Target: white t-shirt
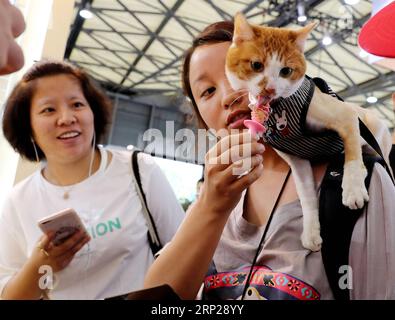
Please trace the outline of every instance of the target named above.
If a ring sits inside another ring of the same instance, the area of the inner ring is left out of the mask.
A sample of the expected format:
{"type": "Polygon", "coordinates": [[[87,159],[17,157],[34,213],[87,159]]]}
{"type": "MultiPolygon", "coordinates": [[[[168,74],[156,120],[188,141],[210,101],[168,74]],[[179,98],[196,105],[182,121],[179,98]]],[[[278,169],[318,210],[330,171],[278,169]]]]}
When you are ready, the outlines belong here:
{"type": "MultiPolygon", "coordinates": [[[[12,191],[0,216],[0,292],[15,273],[19,271],[31,254],[42,233],[37,225],[37,221],[53,213],[69,207],[74,208],[84,222],[92,240],[78,252],[68,267],[55,274],[54,288],[48,294],[51,299],[102,299],[127,293],[141,288],[147,269],[153,261],[153,255],[148,243],[146,222],[142,212],[142,206],[131,175],[131,156],[129,152],[112,151],[112,162],[106,167],[104,149],[100,149],[103,161],[98,171],[87,179],[73,186],[69,192],[70,196],[67,200],[63,199],[65,188],[53,185],[44,178],[39,170],[17,185],[12,191]]],[[[141,153],[139,157],[140,174],[149,209],[154,219],[162,245],[169,242],[183,219],[184,213],[164,175],[149,155],[141,153]]]]}

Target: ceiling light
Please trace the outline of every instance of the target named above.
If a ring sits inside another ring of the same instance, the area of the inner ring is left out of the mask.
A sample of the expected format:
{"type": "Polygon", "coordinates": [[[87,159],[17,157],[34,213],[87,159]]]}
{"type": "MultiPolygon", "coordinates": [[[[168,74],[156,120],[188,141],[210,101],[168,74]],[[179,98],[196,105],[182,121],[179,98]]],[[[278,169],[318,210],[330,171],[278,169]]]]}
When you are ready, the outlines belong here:
{"type": "Polygon", "coordinates": [[[366,100],[367,102],[372,104],[377,102],[379,100],[374,96],[369,96],[369,98],[368,96],[366,100]]]}
{"type": "Polygon", "coordinates": [[[297,17],[298,22],[305,22],[307,19],[308,18],[304,15],[300,15],[302,16],[298,16],[298,19],[297,17]]]}
{"type": "Polygon", "coordinates": [[[348,5],[354,5],[358,3],[360,1],[358,0],[345,0],[345,3],[348,5]]]}
{"type": "Polygon", "coordinates": [[[326,46],[330,45],[331,43],[332,45],[332,38],[330,36],[326,35],[322,40],[322,44],[326,46]]]}
{"type": "Polygon", "coordinates": [[[298,18],[296,19],[300,22],[305,22],[307,19],[307,17],[305,13],[305,7],[303,2],[301,1],[299,1],[297,5],[298,18]]]}
{"type": "Polygon", "coordinates": [[[82,9],[79,13],[80,16],[85,19],[91,19],[93,16],[93,14],[90,10],[86,9],[82,9]]]}

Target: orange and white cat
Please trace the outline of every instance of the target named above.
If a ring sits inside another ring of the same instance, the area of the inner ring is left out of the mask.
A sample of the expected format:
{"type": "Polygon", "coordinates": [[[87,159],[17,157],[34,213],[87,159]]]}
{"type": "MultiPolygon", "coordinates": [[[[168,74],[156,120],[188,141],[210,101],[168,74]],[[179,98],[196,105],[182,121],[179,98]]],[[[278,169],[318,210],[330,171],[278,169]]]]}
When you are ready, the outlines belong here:
{"type": "MultiPolygon", "coordinates": [[[[298,30],[250,25],[242,14],[237,14],[235,18],[235,28],[232,44],[228,51],[226,61],[226,75],[233,89],[238,90],[247,89],[254,98],[262,97],[267,103],[280,97],[287,98],[296,92],[305,80],[306,64],[303,52],[306,40],[316,24],[312,23],[298,30]]],[[[387,161],[391,146],[391,139],[389,131],[384,123],[367,110],[353,104],[341,101],[316,89],[314,92],[307,112],[306,125],[311,130],[320,131],[328,129],[337,132],[344,144],[345,161],[342,185],[342,203],[352,209],[361,208],[369,198],[364,182],[367,172],[362,159],[362,145],[364,141],[360,136],[358,117],[362,120],[378,141],[387,161]]],[[[310,161],[288,153],[276,150],[280,155],[291,167],[303,212],[303,232],[301,238],[304,247],[314,251],[320,250],[321,243],[317,193],[310,161]]]]}

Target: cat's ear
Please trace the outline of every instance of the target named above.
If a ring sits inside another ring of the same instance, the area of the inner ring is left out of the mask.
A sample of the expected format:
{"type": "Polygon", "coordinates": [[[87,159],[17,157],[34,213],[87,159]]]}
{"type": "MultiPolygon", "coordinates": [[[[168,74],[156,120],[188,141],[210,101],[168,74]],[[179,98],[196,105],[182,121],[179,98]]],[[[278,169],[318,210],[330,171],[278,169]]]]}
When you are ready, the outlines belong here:
{"type": "Polygon", "coordinates": [[[306,41],[310,33],[318,24],[318,22],[314,22],[310,23],[304,27],[296,31],[296,41],[295,39],[296,44],[301,52],[304,52],[304,49],[306,41]]]}
{"type": "Polygon", "coordinates": [[[245,17],[242,13],[237,13],[235,17],[235,21],[234,23],[235,25],[234,30],[233,41],[236,45],[242,43],[240,42],[245,41],[252,40],[254,37],[254,32],[251,26],[248,22],[245,17]]]}

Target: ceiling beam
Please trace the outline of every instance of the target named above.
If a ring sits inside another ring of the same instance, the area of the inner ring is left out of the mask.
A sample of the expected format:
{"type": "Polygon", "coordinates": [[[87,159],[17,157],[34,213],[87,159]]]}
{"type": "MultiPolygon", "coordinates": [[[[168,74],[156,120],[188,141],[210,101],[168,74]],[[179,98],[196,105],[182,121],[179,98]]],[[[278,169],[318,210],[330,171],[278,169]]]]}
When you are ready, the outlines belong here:
{"type": "Polygon", "coordinates": [[[131,88],[132,88],[147,81],[148,80],[155,77],[161,73],[162,71],[166,70],[171,67],[176,63],[180,61],[181,57],[177,57],[171,61],[156,71],[152,73],[143,79],[133,84],[131,88]]]}
{"type": "Polygon", "coordinates": [[[173,89],[138,89],[122,88],[120,91],[118,85],[116,84],[112,84],[107,82],[99,81],[101,87],[114,94],[118,94],[131,97],[131,96],[140,95],[149,95],[158,94],[173,93],[176,91],[173,89]]]}
{"type": "MultiPolygon", "coordinates": [[[[333,41],[331,45],[333,46],[333,45],[338,43],[344,40],[344,30],[346,29],[339,29],[339,31],[337,32],[331,33],[331,36],[333,41]]],[[[305,52],[305,56],[308,57],[319,51],[323,49],[323,44],[322,46],[321,42],[317,42],[317,45],[310,49],[305,52]]],[[[367,15],[362,17],[362,18],[355,20],[355,24],[360,25],[364,24],[370,17],[370,14],[367,15]]],[[[349,32],[351,33],[355,31],[355,30],[354,29],[349,32]]]]}
{"type": "Polygon", "coordinates": [[[391,85],[395,82],[395,72],[390,72],[386,74],[381,74],[381,75],[357,85],[338,92],[339,96],[345,99],[359,94],[368,93],[379,90],[391,85]]]}
{"type": "Polygon", "coordinates": [[[159,35],[160,33],[167,24],[178,9],[182,4],[183,4],[184,0],[177,0],[177,1],[173,6],[173,7],[168,10],[164,18],[156,30],[152,33],[150,38],[149,40],[141,50],[141,52],[136,58],[133,62],[121,81],[119,85],[122,86],[123,84],[128,78],[130,74],[135,68],[139,61],[143,58],[145,53],[146,53],[153,43],[155,41],[156,37],[155,35],[159,35]]]}
{"type": "Polygon", "coordinates": [[[205,2],[209,4],[217,13],[223,20],[231,20],[232,18],[232,16],[228,13],[223,10],[215,4],[214,3],[212,0],[205,0],[205,2]]]}
{"type": "Polygon", "coordinates": [[[66,48],[64,56],[65,59],[69,59],[72,51],[75,46],[76,42],[81,31],[82,30],[85,19],[79,15],[79,11],[86,7],[88,4],[92,5],[93,0],[82,0],[79,7],[78,12],[76,15],[72,28],[67,41],[66,48]]]}
{"type": "MultiPolygon", "coordinates": [[[[285,1],[281,4],[278,4],[275,10],[282,13],[278,17],[272,20],[268,23],[270,26],[277,27],[283,27],[296,20],[297,16],[298,16],[297,11],[297,6],[296,1],[285,1]]],[[[305,8],[305,12],[308,17],[308,11],[317,6],[325,0],[308,0],[304,2],[305,8]]],[[[264,2],[263,0],[256,0],[248,5],[248,6],[241,11],[249,17],[248,12],[254,9],[260,4],[264,2]]],[[[265,15],[268,10],[264,8],[262,11],[251,16],[256,16],[260,14],[265,15]]]]}
{"type": "MultiPolygon", "coordinates": [[[[325,52],[327,56],[331,59],[333,64],[337,67],[344,76],[348,79],[349,83],[346,82],[347,87],[348,86],[352,85],[356,85],[352,78],[348,75],[342,67],[328,50],[326,46],[322,46],[323,51],[325,52]]],[[[311,35],[316,42],[319,43],[319,39],[313,34],[311,34],[311,35]]]]}

